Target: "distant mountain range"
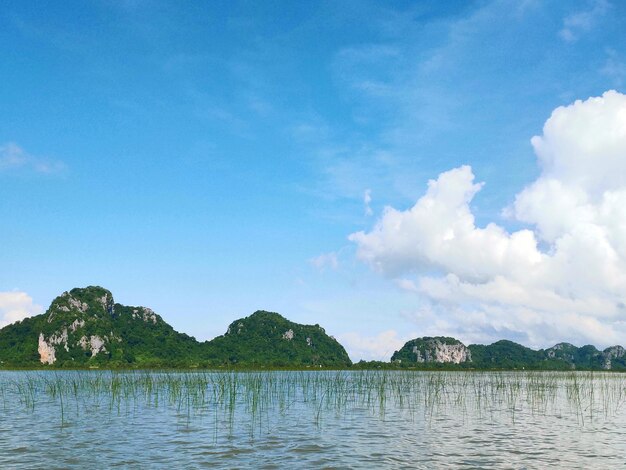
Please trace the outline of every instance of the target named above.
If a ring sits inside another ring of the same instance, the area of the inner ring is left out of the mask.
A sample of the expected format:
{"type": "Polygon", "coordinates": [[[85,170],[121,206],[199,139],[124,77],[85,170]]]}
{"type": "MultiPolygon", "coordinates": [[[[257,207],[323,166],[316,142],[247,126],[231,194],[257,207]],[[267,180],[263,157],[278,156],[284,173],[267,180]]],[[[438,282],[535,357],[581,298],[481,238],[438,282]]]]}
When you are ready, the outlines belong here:
{"type": "MultiPolygon", "coordinates": [[[[259,311],[231,323],[226,333],[209,341],[199,342],[193,337],[177,332],[150,308],[126,306],[114,302],[111,292],[101,287],[75,288],[55,298],[44,314],[28,318],[0,329],[0,367],[37,367],[70,368],[102,367],[117,368],[188,367],[318,367],[347,368],[353,366],[344,348],[319,325],[304,325],[292,322],[277,313],[259,311]]],[[[626,370],[626,351],[619,345],[600,351],[591,345],[578,347],[564,342],[544,350],[534,350],[504,339],[490,345],[465,345],[456,339],[448,337],[424,337],[408,341],[400,350],[395,352],[388,363],[362,361],[352,367],[420,368],[427,369],[530,369],[567,370],[571,369],[626,370]]]]}
{"type": "Polygon", "coordinates": [[[560,343],[548,349],[534,350],[508,340],[501,340],[490,345],[473,344],[468,346],[451,337],[424,337],[409,341],[398,351],[393,354],[391,361],[399,365],[414,366],[419,365],[446,364],[455,368],[498,369],[532,369],[565,370],[571,369],[626,370],[626,350],[621,346],[614,346],[601,351],[590,345],[578,347],[568,343],[560,343]]]}

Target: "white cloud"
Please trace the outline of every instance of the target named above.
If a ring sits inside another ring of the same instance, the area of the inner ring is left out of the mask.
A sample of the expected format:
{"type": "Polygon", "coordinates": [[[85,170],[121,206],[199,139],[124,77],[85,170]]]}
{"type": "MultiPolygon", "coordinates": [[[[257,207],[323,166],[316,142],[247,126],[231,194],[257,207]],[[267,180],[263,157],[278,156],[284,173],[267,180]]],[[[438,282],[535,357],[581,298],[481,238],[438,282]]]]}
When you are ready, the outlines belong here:
{"type": "Polygon", "coordinates": [[[0,292],[0,328],[33,315],[38,314],[42,312],[42,307],[33,303],[33,299],[25,292],[13,291],[7,292],[0,292]]]}
{"type": "Polygon", "coordinates": [[[65,169],[65,165],[63,162],[34,156],[28,153],[15,143],[10,142],[0,146],[0,172],[19,169],[26,169],[40,173],[57,173],[65,169]]]}
{"type": "Polygon", "coordinates": [[[622,87],[626,79],[626,61],[623,56],[613,49],[609,49],[605,52],[607,53],[607,58],[604,65],[600,71],[602,74],[610,79],[616,87],[622,87]]]}
{"type": "Polygon", "coordinates": [[[564,18],[563,23],[563,28],[559,31],[559,35],[565,42],[574,42],[578,40],[581,34],[589,31],[597,24],[599,20],[610,8],[610,4],[605,0],[594,0],[592,5],[588,10],[580,11],[571,14],[564,18]]]}
{"type": "Polygon", "coordinates": [[[349,355],[353,361],[366,360],[377,360],[388,361],[394,352],[402,347],[411,337],[407,336],[400,337],[397,331],[393,330],[387,330],[375,336],[366,336],[356,332],[350,332],[337,336],[338,341],[345,347],[349,355]]]}
{"type": "Polygon", "coordinates": [[[372,209],[370,205],[372,200],[371,195],[371,189],[367,189],[364,193],[363,199],[365,210],[365,215],[368,216],[374,215],[372,209]]]}
{"type": "Polygon", "coordinates": [[[376,269],[390,276],[415,269],[427,270],[432,269],[458,273],[464,278],[476,281],[486,280],[503,270],[527,270],[540,261],[542,255],[538,251],[533,233],[527,230],[510,235],[497,225],[491,224],[484,228],[476,228],[469,204],[483,184],[474,184],[474,176],[469,166],[463,166],[441,174],[438,179],[429,181],[427,193],[408,211],[399,211],[387,206],[382,217],[370,233],[358,232],[348,238],[359,245],[358,256],[371,264],[376,269]]]}
{"type": "Polygon", "coordinates": [[[335,270],[339,267],[339,262],[337,253],[333,252],[325,253],[318,256],[310,259],[309,262],[315,267],[320,270],[328,268],[335,270]]]}
{"type": "Polygon", "coordinates": [[[601,96],[556,109],[545,124],[542,135],[531,139],[541,170],[540,177],[516,196],[515,201],[506,211],[512,218],[528,224],[530,228],[511,232],[493,222],[481,228],[476,225],[470,204],[483,183],[475,183],[472,168],[464,166],[443,173],[428,183],[428,190],[413,207],[403,211],[388,207],[371,231],[354,233],[348,237],[358,245],[358,257],[397,283],[404,291],[415,292],[446,320],[446,334],[456,333],[466,339],[485,338],[497,339],[504,333],[524,339],[533,346],[545,346],[554,340],[591,341],[601,346],[626,340],[626,95],[610,90],[601,96]]]}

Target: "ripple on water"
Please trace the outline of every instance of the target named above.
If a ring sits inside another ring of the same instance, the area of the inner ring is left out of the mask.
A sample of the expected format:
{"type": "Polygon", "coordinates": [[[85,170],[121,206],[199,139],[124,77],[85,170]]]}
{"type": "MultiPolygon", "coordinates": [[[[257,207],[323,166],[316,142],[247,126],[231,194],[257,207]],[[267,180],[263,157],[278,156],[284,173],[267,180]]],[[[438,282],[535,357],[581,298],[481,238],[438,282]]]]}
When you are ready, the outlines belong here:
{"type": "MultiPolygon", "coordinates": [[[[340,383],[332,373],[270,373],[258,376],[260,383],[284,383],[263,395],[253,395],[259,382],[247,381],[251,375],[240,377],[235,400],[230,405],[200,404],[197,409],[180,407],[180,397],[169,403],[164,389],[160,389],[158,403],[141,401],[142,394],[130,393],[113,402],[104,390],[89,389],[77,398],[65,397],[63,414],[57,400],[38,387],[34,409],[20,404],[20,394],[11,386],[22,380],[38,381],[20,372],[0,374],[0,468],[83,468],[93,466],[95,457],[102,467],[191,468],[287,468],[291,467],[336,468],[621,468],[626,460],[626,442],[623,438],[626,416],[619,402],[601,403],[602,397],[621,397],[626,388],[626,376],[615,374],[579,375],[580,397],[590,402],[574,407],[567,397],[572,375],[449,373],[387,373],[385,381],[398,387],[350,389],[352,383],[369,380],[380,385],[376,374],[343,373],[340,383]],[[443,377],[445,384],[434,393],[428,392],[428,385],[443,377]],[[325,392],[331,386],[346,387],[329,401],[325,392]],[[253,414],[245,396],[256,396],[257,415],[253,414]],[[473,392],[482,386],[491,393],[477,400],[473,392]],[[549,384],[550,394],[532,384],[542,380],[549,384]],[[376,393],[384,393],[384,400],[378,400],[376,393]]],[[[55,378],[83,376],[56,372],[55,378]]],[[[223,375],[224,380],[233,379],[233,375],[223,375]]]]}

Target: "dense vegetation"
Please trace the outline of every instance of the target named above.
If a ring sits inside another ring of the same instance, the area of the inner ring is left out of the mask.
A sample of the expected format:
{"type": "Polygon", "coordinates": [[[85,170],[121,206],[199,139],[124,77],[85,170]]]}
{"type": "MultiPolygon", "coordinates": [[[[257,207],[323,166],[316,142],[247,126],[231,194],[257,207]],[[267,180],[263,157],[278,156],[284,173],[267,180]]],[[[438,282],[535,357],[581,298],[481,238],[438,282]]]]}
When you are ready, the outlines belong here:
{"type": "Polygon", "coordinates": [[[275,312],[257,311],[249,317],[237,320],[231,324],[225,334],[205,343],[202,357],[211,363],[226,363],[232,365],[247,365],[251,366],[262,365],[279,367],[294,366],[313,366],[322,364],[326,366],[339,367],[349,366],[351,362],[344,348],[333,338],[327,335],[319,325],[303,325],[291,322],[275,312]]]}
{"type": "Polygon", "coordinates": [[[533,367],[544,359],[541,351],[536,351],[511,341],[506,340],[502,340],[487,346],[475,344],[469,346],[472,356],[472,361],[476,367],[487,368],[494,367],[508,369],[520,369],[526,367],[533,367]]]}

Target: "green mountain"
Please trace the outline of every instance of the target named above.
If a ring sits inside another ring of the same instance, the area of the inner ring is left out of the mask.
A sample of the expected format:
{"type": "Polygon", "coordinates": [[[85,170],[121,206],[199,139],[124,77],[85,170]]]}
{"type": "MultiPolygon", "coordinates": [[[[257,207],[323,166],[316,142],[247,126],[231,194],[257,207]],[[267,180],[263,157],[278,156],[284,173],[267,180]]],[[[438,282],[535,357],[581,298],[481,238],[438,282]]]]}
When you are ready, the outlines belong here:
{"type": "Polygon", "coordinates": [[[133,364],[152,365],[174,365],[184,359],[198,356],[199,344],[193,337],[177,332],[158,315],[148,308],[123,306],[114,302],[111,292],[100,287],[75,288],[54,299],[46,313],[10,325],[0,330],[0,360],[3,364],[17,366],[54,365],[58,367],[79,367],[104,365],[121,367],[133,364]]]}
{"type": "Polygon", "coordinates": [[[0,367],[36,367],[44,365],[58,367],[203,367],[229,365],[301,366],[305,365],[350,366],[350,360],[343,347],[320,327],[303,325],[291,322],[276,313],[259,312],[233,323],[226,334],[202,344],[188,335],[176,331],[149,308],[126,306],[114,302],[111,292],[100,287],[75,288],[54,299],[46,313],[10,325],[0,330],[0,367]]]}
{"type": "Polygon", "coordinates": [[[277,313],[262,311],[257,311],[248,317],[237,320],[231,323],[226,333],[206,343],[201,357],[211,363],[222,363],[246,365],[295,366],[310,366],[321,365],[337,367],[345,367],[351,365],[350,359],[344,348],[332,337],[327,335],[320,325],[302,325],[289,321],[277,313]]]}

